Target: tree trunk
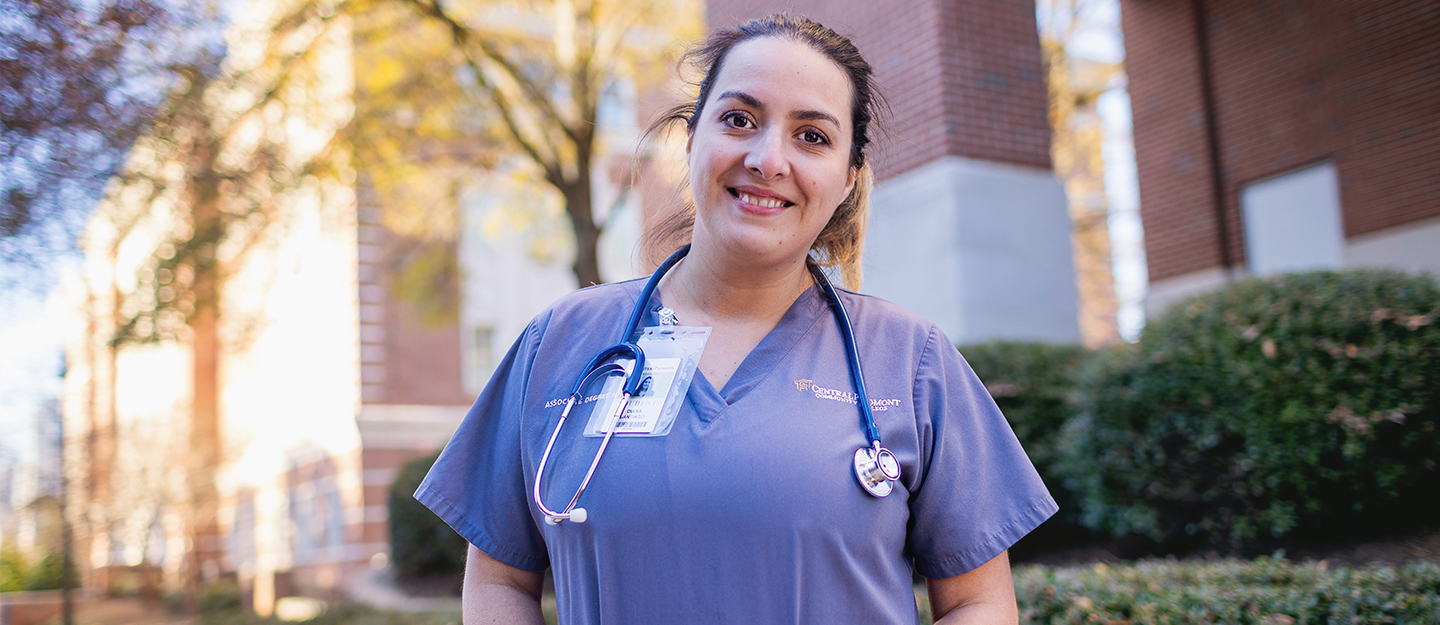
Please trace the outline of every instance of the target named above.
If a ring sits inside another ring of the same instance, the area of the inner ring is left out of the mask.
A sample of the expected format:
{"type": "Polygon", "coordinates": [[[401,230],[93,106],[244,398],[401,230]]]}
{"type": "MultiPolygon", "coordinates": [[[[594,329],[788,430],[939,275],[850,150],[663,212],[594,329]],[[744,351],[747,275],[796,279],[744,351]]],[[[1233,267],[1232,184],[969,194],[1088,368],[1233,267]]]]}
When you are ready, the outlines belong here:
{"type": "Polygon", "coordinates": [[[573,270],[580,288],[602,283],[598,265],[598,240],[601,233],[600,227],[595,223],[592,202],[592,190],[589,167],[582,167],[577,176],[578,180],[560,187],[565,198],[567,213],[571,216],[576,245],[576,254],[573,270]]]}
{"type": "MultiPolygon", "coordinates": [[[[192,608],[198,612],[198,599],[205,582],[205,571],[219,561],[218,529],[216,516],[217,502],[215,479],[216,467],[219,459],[218,346],[217,314],[214,305],[199,306],[189,322],[192,333],[192,403],[192,411],[189,436],[189,479],[191,548],[189,574],[192,608]]],[[[214,286],[214,277],[197,275],[197,291],[211,290],[203,287],[214,286]]]]}
{"type": "MultiPolygon", "coordinates": [[[[219,209],[219,181],[214,172],[219,146],[212,140],[193,149],[190,171],[197,172],[193,179],[190,210],[193,241],[198,242],[193,259],[194,275],[192,289],[195,310],[185,321],[191,332],[192,364],[192,399],[187,466],[188,471],[190,549],[187,582],[189,589],[187,601],[192,612],[198,614],[200,593],[207,582],[206,572],[217,568],[222,554],[218,530],[216,476],[221,454],[219,393],[219,340],[218,327],[223,279],[216,248],[225,231],[225,220],[219,209]]],[[[212,137],[208,125],[202,124],[198,136],[212,137]]]]}

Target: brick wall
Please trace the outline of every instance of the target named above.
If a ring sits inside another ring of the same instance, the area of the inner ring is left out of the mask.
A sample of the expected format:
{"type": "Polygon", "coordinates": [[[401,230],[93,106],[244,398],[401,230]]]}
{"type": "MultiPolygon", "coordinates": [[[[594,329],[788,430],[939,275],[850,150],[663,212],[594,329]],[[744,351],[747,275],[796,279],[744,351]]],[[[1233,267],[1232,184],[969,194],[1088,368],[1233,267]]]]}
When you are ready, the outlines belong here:
{"type": "MultiPolygon", "coordinates": [[[[1440,79],[1440,2],[1429,0],[1203,0],[1211,58],[1230,262],[1243,267],[1246,254],[1238,191],[1252,182],[1329,158],[1339,171],[1345,235],[1349,237],[1440,216],[1440,79]]],[[[1155,281],[1221,265],[1219,231],[1214,205],[1192,4],[1187,0],[1122,0],[1142,209],[1150,276],[1155,281]]]]}
{"type": "Polygon", "coordinates": [[[360,369],[362,400],[367,403],[441,405],[469,405],[475,397],[463,387],[460,331],[457,322],[435,323],[426,321],[413,303],[400,300],[394,294],[394,284],[405,264],[405,251],[415,247],[382,224],[374,190],[362,183],[357,190],[359,205],[359,257],[358,272],[360,311],[360,369]]]}
{"type": "Polygon", "coordinates": [[[784,11],[804,15],[852,38],[876,71],[877,80],[890,105],[892,114],[876,139],[879,144],[874,163],[881,180],[948,155],[1050,169],[1046,93],[1034,14],[1034,3],[1023,0],[918,0],[914,2],[847,0],[713,0],[707,4],[707,22],[711,27],[730,26],[770,13],[784,11]]]}

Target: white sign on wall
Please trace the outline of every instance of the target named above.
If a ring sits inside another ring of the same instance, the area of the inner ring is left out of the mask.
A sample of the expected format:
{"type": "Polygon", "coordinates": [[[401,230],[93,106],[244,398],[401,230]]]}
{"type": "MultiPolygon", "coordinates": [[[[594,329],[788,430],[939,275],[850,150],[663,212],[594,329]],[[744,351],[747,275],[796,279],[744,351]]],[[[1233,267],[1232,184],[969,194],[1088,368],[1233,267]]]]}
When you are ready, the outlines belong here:
{"type": "Polygon", "coordinates": [[[1244,224],[1248,270],[1253,275],[1271,275],[1281,273],[1323,269],[1338,269],[1343,265],[1345,240],[1337,172],[1333,162],[1326,162],[1248,185],[1239,192],[1244,224]]]}

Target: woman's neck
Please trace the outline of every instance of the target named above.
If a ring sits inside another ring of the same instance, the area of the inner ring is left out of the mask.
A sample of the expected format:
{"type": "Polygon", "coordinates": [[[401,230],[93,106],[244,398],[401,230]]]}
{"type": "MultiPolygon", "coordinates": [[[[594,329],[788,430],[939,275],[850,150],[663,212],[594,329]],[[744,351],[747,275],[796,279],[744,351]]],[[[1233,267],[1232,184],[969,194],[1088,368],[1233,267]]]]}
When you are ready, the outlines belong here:
{"type": "Polygon", "coordinates": [[[695,249],[663,278],[659,286],[662,301],[674,311],[680,325],[711,327],[711,332],[698,367],[715,389],[722,390],[748,355],[779,322],[801,294],[813,283],[803,257],[792,263],[764,265],[744,264],[733,259],[709,253],[703,248],[695,249]]]}
{"type": "Polygon", "coordinates": [[[778,321],[800,295],[814,283],[803,257],[794,262],[768,265],[742,264],[732,259],[692,249],[691,253],[663,279],[660,285],[662,301],[675,310],[689,312],[696,322],[685,319],[685,325],[712,325],[728,322],[778,321]]]}

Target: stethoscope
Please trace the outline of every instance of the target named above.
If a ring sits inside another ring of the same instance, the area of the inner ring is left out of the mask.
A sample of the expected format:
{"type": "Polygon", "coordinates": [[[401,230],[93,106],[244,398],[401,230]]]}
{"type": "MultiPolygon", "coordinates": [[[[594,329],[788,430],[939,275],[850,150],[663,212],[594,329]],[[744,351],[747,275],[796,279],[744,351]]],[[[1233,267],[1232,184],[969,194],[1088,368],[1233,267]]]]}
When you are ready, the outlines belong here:
{"type": "MultiPolygon", "coordinates": [[[[631,397],[643,382],[645,357],[643,350],[630,340],[639,326],[647,304],[662,277],[687,254],[690,249],[688,244],[678,250],[659,266],[643,288],[621,337],[621,342],[603,350],[588,363],[572,391],[541,457],[534,481],[533,499],[549,526],[566,520],[582,524],[589,518],[586,509],[576,505],[592,478],[603,454],[616,430],[616,424],[625,411],[631,397]],[[573,406],[582,399],[583,391],[595,381],[617,373],[625,377],[617,407],[606,418],[601,428],[604,436],[580,485],[561,512],[546,507],[541,498],[541,485],[546,466],[554,444],[573,406]],[[628,372],[611,358],[629,358],[634,361],[628,372]]],[[[862,428],[870,445],[858,448],[853,457],[853,471],[861,487],[872,496],[884,497],[890,494],[900,476],[900,466],[892,452],[882,446],[866,391],[852,325],[836,291],[822,271],[811,264],[811,272],[833,310],[844,342],[851,379],[856,390],[862,428]]]]}

